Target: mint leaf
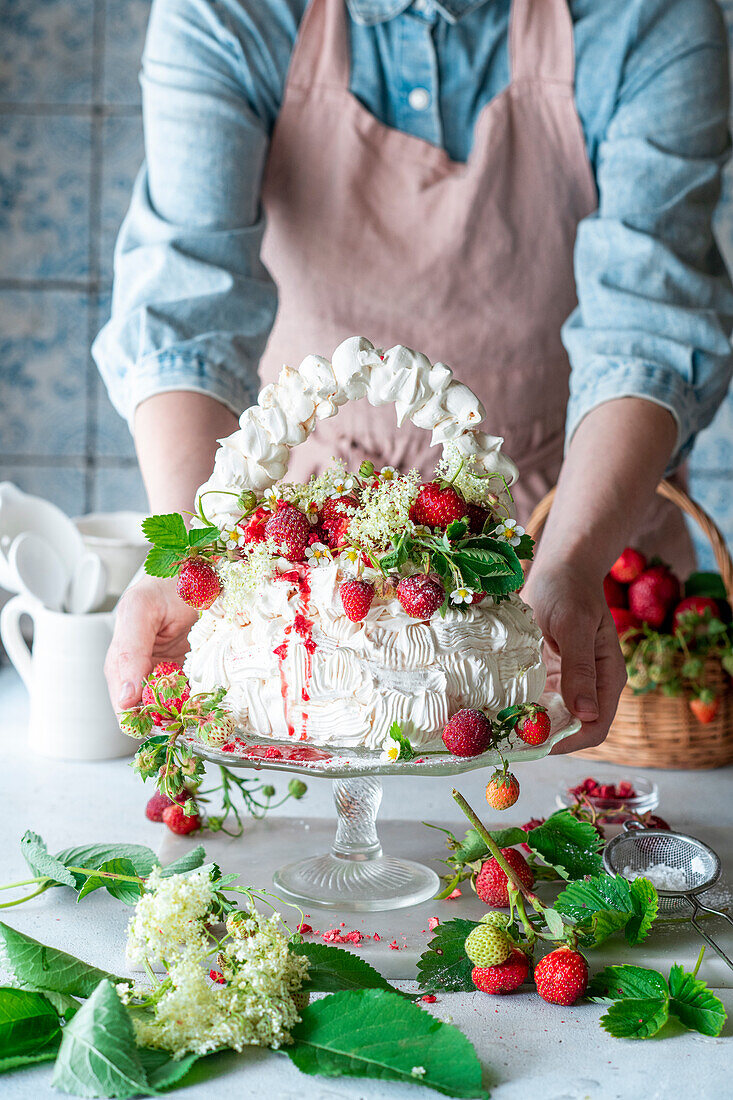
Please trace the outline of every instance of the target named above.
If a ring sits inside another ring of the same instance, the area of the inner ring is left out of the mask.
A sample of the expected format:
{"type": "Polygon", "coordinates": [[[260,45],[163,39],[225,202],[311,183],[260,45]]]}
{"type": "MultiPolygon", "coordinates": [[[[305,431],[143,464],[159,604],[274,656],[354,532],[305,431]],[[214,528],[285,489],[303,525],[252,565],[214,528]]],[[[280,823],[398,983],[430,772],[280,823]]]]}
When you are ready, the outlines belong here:
{"type": "Polygon", "coordinates": [[[40,1049],[57,1046],[61,1036],[59,1016],[53,1007],[41,994],[11,987],[0,987],[0,1048],[2,1060],[33,1055],[40,1049]]]}
{"type": "Polygon", "coordinates": [[[580,931],[590,937],[590,942],[599,944],[614,932],[624,927],[627,942],[633,945],[645,938],[656,914],[658,904],[656,891],[648,880],[642,880],[647,884],[632,891],[631,884],[620,876],[598,875],[587,881],[572,881],[558,898],[555,905],[560,912],[576,921],[580,931]]]}
{"type": "Polygon", "coordinates": [[[655,1035],[668,1020],[668,1004],[666,996],[664,999],[657,998],[645,999],[626,999],[615,1001],[610,1007],[607,1013],[600,1018],[600,1025],[612,1035],[619,1038],[644,1039],[655,1035]]]}
{"type": "Polygon", "coordinates": [[[303,942],[297,943],[292,942],[289,950],[296,955],[305,956],[309,963],[308,979],[303,988],[308,991],[333,992],[369,988],[374,988],[397,992],[381,974],[360,957],[346,950],[325,944],[303,942]]]}
{"type": "Polygon", "coordinates": [[[212,526],[201,528],[192,528],[188,533],[188,545],[192,548],[196,548],[208,545],[217,541],[220,537],[219,528],[212,526]]]}
{"type": "Polygon", "coordinates": [[[63,1092],[76,1096],[125,1098],[152,1093],[135,1044],[132,1024],[129,1016],[110,981],[102,981],[74,1018],[65,1028],[52,1079],[52,1086],[63,1092]]]}
{"type": "Polygon", "coordinates": [[[7,969],[20,984],[79,997],[88,997],[101,981],[108,978],[115,982],[121,980],[62,951],[42,944],[0,921],[0,956],[7,969]]]}
{"type": "Polygon", "coordinates": [[[448,1096],[474,1100],[488,1097],[481,1084],[481,1067],[475,1052],[467,1038],[453,1025],[443,1023],[415,1005],[391,992],[371,989],[337,993],[315,1002],[303,1010],[301,1020],[293,1029],[294,1045],[284,1050],[301,1072],[333,1077],[366,1077],[424,1085],[448,1096]]]}
{"type": "Polygon", "coordinates": [[[670,1002],[668,1010],[687,1028],[712,1037],[720,1035],[727,1016],[723,1003],[707,987],[705,983],[684,970],[680,965],[675,964],[670,971],[669,980],[670,1002]]]}
{"type": "Polygon", "coordinates": [[[668,994],[667,982],[658,971],[627,964],[606,967],[591,979],[588,989],[588,995],[595,1000],[608,999],[614,1000],[623,998],[642,999],[666,998],[668,994]]]}
{"type": "Polygon", "coordinates": [[[603,842],[591,823],[579,820],[566,809],[553,814],[542,824],[529,831],[524,839],[529,846],[549,864],[554,867],[563,878],[574,879],[598,873],[602,868],[602,859],[598,851],[603,842]]]}
{"type": "Polygon", "coordinates": [[[45,843],[41,837],[28,830],[23,836],[20,843],[22,855],[34,874],[50,878],[57,883],[73,887],[75,886],[74,878],[61,861],[49,854],[45,843]]]}
{"type": "Polygon", "coordinates": [[[459,918],[455,918],[439,925],[417,964],[421,988],[427,993],[473,991],[475,988],[471,979],[472,964],[465,954],[465,939],[478,922],[459,918]]]}
{"type": "Polygon", "coordinates": [[[142,521],[141,528],[146,539],[156,547],[178,551],[179,555],[185,551],[188,545],[188,535],[182,515],[175,513],[151,516],[142,521]]]}
{"type": "MultiPolygon", "coordinates": [[[[90,893],[104,887],[112,896],[126,904],[133,905],[138,901],[142,893],[141,886],[137,883],[106,878],[101,874],[89,876],[79,891],[77,899],[78,902],[90,893]]],[[[128,859],[112,859],[104,862],[97,868],[101,872],[129,876],[135,876],[137,872],[133,863],[128,859]]]]}
{"type": "Polygon", "coordinates": [[[144,563],[145,570],[149,575],[162,578],[174,576],[178,570],[178,565],[184,554],[174,550],[155,547],[149,551],[144,563]]]}

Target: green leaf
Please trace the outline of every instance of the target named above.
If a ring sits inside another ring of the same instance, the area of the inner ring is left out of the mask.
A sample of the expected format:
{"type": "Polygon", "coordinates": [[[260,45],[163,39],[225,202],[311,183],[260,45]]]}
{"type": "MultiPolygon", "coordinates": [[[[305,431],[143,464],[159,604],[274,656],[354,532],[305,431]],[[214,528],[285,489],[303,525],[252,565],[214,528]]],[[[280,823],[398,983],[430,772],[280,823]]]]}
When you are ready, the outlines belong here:
{"type": "Polygon", "coordinates": [[[613,1000],[626,998],[639,999],[667,998],[668,992],[667,983],[662,975],[656,970],[625,964],[606,967],[591,979],[588,989],[588,995],[594,999],[609,999],[613,1000]]]}
{"type": "MultiPolygon", "coordinates": [[[[159,861],[154,852],[147,846],[135,844],[119,843],[121,844],[96,844],[63,849],[55,857],[67,867],[81,867],[94,870],[101,869],[105,863],[115,860],[127,860],[133,865],[133,873],[145,878],[159,861]]],[[[74,872],[76,889],[81,889],[86,880],[86,876],[74,872]]]]}
{"type": "Polygon", "coordinates": [[[398,759],[404,761],[409,761],[415,758],[415,753],[409,739],[404,733],[401,726],[398,722],[393,722],[389,730],[389,736],[393,738],[400,746],[398,759]]]}
{"type": "Polygon", "coordinates": [[[561,915],[556,909],[550,908],[544,910],[544,916],[545,922],[550,933],[558,940],[563,935],[564,929],[564,923],[561,915]]]}
{"type": "Polygon", "coordinates": [[[519,544],[514,548],[515,552],[520,560],[532,561],[534,554],[534,540],[526,533],[521,536],[519,544]]]}
{"type": "Polygon", "coordinates": [[[175,874],[185,873],[189,871],[197,869],[203,865],[206,855],[204,847],[200,845],[185,853],[169,864],[162,870],[161,877],[165,878],[175,874]]]}
{"type": "Polygon", "coordinates": [[[718,573],[710,572],[694,572],[684,584],[684,596],[704,596],[726,602],[727,594],[721,577],[718,573]]]}
{"type": "Polygon", "coordinates": [[[685,1027],[709,1036],[718,1036],[721,1032],[727,1016],[723,1003],[707,987],[705,983],[675,964],[670,971],[669,980],[670,999],[669,1010],[685,1027]]]}
{"type": "Polygon", "coordinates": [[[531,830],[525,838],[530,847],[548,863],[557,869],[562,877],[570,879],[581,878],[586,875],[598,873],[602,868],[602,859],[597,849],[603,842],[590,822],[580,820],[564,809],[552,815],[542,824],[531,830]]]}
{"type": "Polygon", "coordinates": [[[455,1026],[439,1021],[423,1010],[391,992],[370,989],[337,993],[315,1002],[303,1010],[301,1020],[293,1030],[294,1045],[284,1050],[302,1072],[332,1077],[365,1077],[422,1084],[448,1096],[474,1099],[488,1097],[481,1083],[481,1067],[471,1043],[455,1026]]]}
{"type": "Polygon", "coordinates": [[[180,1060],[175,1060],[166,1051],[148,1048],[138,1048],[138,1055],[151,1089],[162,1090],[169,1088],[183,1079],[196,1062],[200,1060],[201,1055],[194,1053],[184,1055],[180,1060]]]}
{"type": "Polygon", "coordinates": [[[152,1092],[135,1043],[131,1019],[110,981],[103,981],[65,1029],[52,1080],[52,1086],[73,1096],[126,1098],[152,1092]]]}
{"type": "MultiPolygon", "coordinates": [[[[89,876],[79,891],[77,901],[81,900],[90,893],[100,888],[105,888],[112,896],[128,905],[134,905],[140,898],[142,891],[138,883],[105,878],[102,874],[89,876]]],[[[108,859],[97,868],[101,872],[129,876],[133,876],[137,873],[134,864],[128,859],[108,859]]]]}
{"type": "Polygon", "coordinates": [[[0,956],[9,971],[20,984],[79,997],[88,997],[104,978],[117,982],[122,980],[57,949],[42,944],[0,921],[0,956]]]}
{"type": "Polygon", "coordinates": [[[189,547],[194,548],[205,546],[217,541],[220,537],[220,533],[218,528],[214,526],[210,526],[202,528],[192,528],[188,534],[188,543],[189,547]]]}
{"type": "Polygon", "coordinates": [[[75,887],[74,878],[61,861],[48,853],[46,844],[41,837],[28,830],[23,836],[20,843],[22,855],[34,874],[45,876],[60,884],[75,887]]]}
{"type": "Polygon", "coordinates": [[[595,944],[601,943],[614,932],[623,928],[627,929],[627,941],[632,944],[640,942],[647,934],[656,914],[658,904],[656,891],[648,880],[642,880],[647,884],[632,891],[631,884],[620,876],[600,875],[587,880],[571,882],[554,903],[559,911],[575,920],[580,930],[589,935],[595,944]]]}
{"type": "MultiPolygon", "coordinates": [[[[527,842],[527,838],[528,834],[523,830],[517,827],[507,827],[507,828],[491,831],[490,834],[495,843],[501,848],[508,847],[512,847],[527,842]]],[[[488,849],[485,849],[485,853],[488,854],[488,849]]]]}
{"type": "Polygon", "coordinates": [[[433,993],[443,991],[456,992],[474,991],[475,988],[471,979],[472,964],[465,954],[465,939],[478,922],[457,918],[438,925],[432,938],[417,963],[421,988],[426,992],[433,993]]]}
{"type": "Polygon", "coordinates": [[[61,1033],[50,1041],[46,1045],[36,1048],[31,1054],[11,1055],[0,1054],[0,1073],[7,1072],[30,1065],[54,1061],[58,1051],[61,1033]]]}
{"type": "Polygon", "coordinates": [[[26,1058],[38,1051],[60,1041],[61,1031],[58,1013],[42,994],[10,987],[0,987],[0,1051],[2,1060],[20,1057],[26,1058]]]}
{"type": "Polygon", "coordinates": [[[305,956],[309,963],[308,979],[303,988],[308,991],[327,992],[334,992],[368,988],[381,989],[396,992],[381,974],[360,957],[346,950],[325,944],[304,942],[289,944],[292,954],[305,956]]]}
{"type": "Polygon", "coordinates": [[[42,994],[56,1010],[59,1016],[67,1021],[71,1019],[80,1008],[80,1002],[75,998],[68,994],[62,993],[44,988],[36,987],[29,983],[24,982],[21,987],[25,990],[42,994]]]}
{"type": "Polygon", "coordinates": [[[643,941],[650,931],[658,912],[658,896],[655,886],[646,878],[637,878],[630,883],[630,891],[634,914],[625,926],[625,937],[628,943],[633,946],[643,941]]]}
{"type": "Polygon", "coordinates": [[[615,1001],[610,1007],[607,1013],[600,1018],[600,1025],[612,1035],[619,1038],[644,1039],[655,1035],[668,1020],[668,1004],[666,996],[664,999],[657,998],[643,999],[626,999],[615,1001]]]}
{"type": "Polygon", "coordinates": [[[142,521],[141,528],[146,539],[156,547],[184,552],[188,544],[188,535],[183,518],[179,513],[165,514],[148,517],[142,521]]]}
{"type": "Polygon", "coordinates": [[[154,547],[149,551],[144,563],[145,570],[149,575],[162,578],[171,577],[177,574],[179,563],[183,555],[178,551],[154,547]]]}

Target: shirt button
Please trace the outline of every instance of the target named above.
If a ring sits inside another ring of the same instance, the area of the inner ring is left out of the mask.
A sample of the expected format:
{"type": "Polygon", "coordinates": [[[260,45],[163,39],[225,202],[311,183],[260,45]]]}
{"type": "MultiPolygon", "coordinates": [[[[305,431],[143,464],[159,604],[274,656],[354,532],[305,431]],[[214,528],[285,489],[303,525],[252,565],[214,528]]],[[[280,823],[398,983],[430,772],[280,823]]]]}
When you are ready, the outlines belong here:
{"type": "Polygon", "coordinates": [[[411,90],[408,97],[409,106],[416,111],[423,111],[429,106],[431,98],[429,93],[425,88],[417,87],[411,90]]]}

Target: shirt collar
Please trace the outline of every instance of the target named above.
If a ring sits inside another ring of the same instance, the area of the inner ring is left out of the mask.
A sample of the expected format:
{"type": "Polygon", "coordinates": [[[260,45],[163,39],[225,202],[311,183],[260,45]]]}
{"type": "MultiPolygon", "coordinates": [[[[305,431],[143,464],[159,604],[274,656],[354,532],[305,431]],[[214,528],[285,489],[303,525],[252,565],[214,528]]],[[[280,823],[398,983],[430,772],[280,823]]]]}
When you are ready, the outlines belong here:
{"type": "MultiPolygon", "coordinates": [[[[351,16],[355,22],[364,25],[373,25],[391,20],[401,14],[412,5],[412,0],[347,0],[347,4],[351,16]]],[[[430,0],[434,8],[450,23],[454,23],[462,17],[488,1],[489,0],[430,0]]]]}

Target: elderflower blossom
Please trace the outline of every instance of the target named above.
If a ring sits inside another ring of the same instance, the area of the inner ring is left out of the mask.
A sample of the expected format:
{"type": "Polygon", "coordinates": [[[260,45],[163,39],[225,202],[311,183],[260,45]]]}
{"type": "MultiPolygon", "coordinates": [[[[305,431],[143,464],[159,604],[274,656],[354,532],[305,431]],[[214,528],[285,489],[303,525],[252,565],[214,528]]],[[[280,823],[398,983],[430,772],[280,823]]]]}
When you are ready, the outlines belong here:
{"type": "Polygon", "coordinates": [[[146,958],[165,958],[171,961],[182,957],[192,949],[199,950],[207,946],[207,936],[204,923],[211,912],[214,901],[214,892],[209,872],[204,870],[161,878],[161,867],[155,866],[148,877],[145,892],[138,901],[128,929],[128,960],[131,965],[144,963],[146,958]]]}
{"type": "Polygon", "coordinates": [[[305,486],[300,486],[302,499],[309,503],[314,503],[317,507],[321,507],[327,499],[339,495],[337,486],[345,484],[349,477],[345,463],[339,459],[334,459],[333,464],[318,476],[313,475],[305,486]]]}
{"type": "Polygon", "coordinates": [[[348,540],[368,550],[384,551],[390,548],[393,537],[400,534],[409,525],[409,510],[417,494],[421,479],[418,470],[413,470],[392,481],[380,479],[376,484],[365,487],[362,494],[361,506],[350,521],[348,531],[348,540]]]}
{"type": "Polygon", "coordinates": [[[262,542],[246,544],[244,556],[236,561],[220,561],[217,566],[222,584],[222,605],[225,611],[238,611],[251,600],[252,596],[260,592],[265,581],[273,575],[275,570],[275,561],[278,556],[278,549],[272,538],[262,542]]]}
{"type": "Polygon", "coordinates": [[[465,501],[479,505],[490,510],[494,509],[499,502],[496,483],[497,479],[501,482],[501,488],[505,489],[507,496],[512,499],[505,481],[498,475],[479,472],[475,455],[464,456],[453,441],[444,443],[442,456],[435,468],[435,477],[450,482],[465,501]]]}

